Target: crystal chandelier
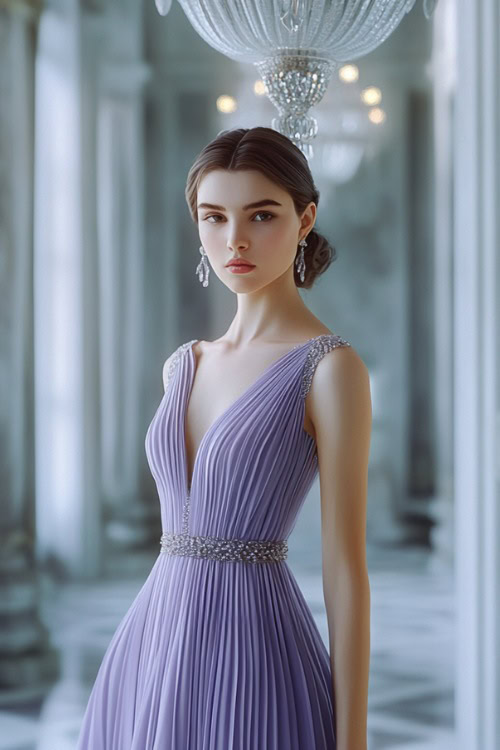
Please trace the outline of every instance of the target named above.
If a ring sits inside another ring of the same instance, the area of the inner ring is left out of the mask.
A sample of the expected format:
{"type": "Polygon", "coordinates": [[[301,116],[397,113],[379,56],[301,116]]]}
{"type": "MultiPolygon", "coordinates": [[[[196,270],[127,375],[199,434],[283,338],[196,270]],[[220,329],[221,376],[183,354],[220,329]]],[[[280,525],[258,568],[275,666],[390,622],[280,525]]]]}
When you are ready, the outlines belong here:
{"type": "MultiPolygon", "coordinates": [[[[229,58],[239,62],[253,63],[257,68],[266,88],[267,95],[278,111],[279,117],[272,119],[272,127],[290,138],[308,158],[313,154],[311,142],[318,132],[317,120],[307,112],[322,100],[332,74],[342,63],[356,59],[370,52],[384,42],[415,4],[415,0],[302,0],[178,0],[188,19],[200,36],[211,46],[229,58]]],[[[156,0],[157,10],[163,15],[168,14],[172,0],[156,0]]],[[[425,16],[429,19],[438,0],[423,0],[425,16]]]]}

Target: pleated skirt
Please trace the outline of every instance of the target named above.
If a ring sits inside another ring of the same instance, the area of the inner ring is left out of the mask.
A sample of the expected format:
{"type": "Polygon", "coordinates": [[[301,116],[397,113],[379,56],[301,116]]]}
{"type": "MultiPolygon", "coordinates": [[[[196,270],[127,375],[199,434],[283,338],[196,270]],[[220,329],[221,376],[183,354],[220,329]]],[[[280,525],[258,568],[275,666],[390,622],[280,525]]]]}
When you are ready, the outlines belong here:
{"type": "Polygon", "coordinates": [[[335,750],[334,699],[329,656],[302,592],[286,561],[258,564],[183,557],[160,552],[151,572],[115,632],[103,658],[85,711],[76,750],[316,750],[335,750]]]}

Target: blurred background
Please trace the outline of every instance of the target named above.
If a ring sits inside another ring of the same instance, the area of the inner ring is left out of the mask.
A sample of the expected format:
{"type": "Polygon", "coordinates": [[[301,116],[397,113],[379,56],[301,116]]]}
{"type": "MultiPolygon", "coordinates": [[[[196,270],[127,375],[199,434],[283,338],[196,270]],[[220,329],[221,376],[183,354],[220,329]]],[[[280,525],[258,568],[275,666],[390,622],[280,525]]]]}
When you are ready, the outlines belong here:
{"type": "MultiPolygon", "coordinates": [[[[187,173],[198,152],[222,129],[270,124],[277,111],[265,95],[256,67],[229,59],[200,38],[176,1],[163,18],[152,0],[0,0],[0,203],[1,299],[0,750],[69,750],[74,747],[90,691],[106,647],[149,572],[159,550],[160,506],[144,449],[145,433],[163,394],[162,364],[178,345],[193,338],[212,340],[225,332],[237,308],[234,296],[213,273],[207,289],[198,282],[199,238],[183,197],[187,173]]],[[[499,10],[496,0],[441,0],[429,21],[418,1],[383,45],[335,71],[323,101],[311,111],[320,126],[310,164],[320,195],[317,226],[335,245],[339,257],[311,291],[300,291],[309,307],[332,330],[352,343],[370,370],[373,410],[366,545],[372,593],[372,649],[368,724],[370,750],[493,750],[500,747],[499,571],[498,558],[499,399],[497,269],[499,190],[499,10]]],[[[312,488],[289,542],[289,562],[328,646],[321,573],[319,483],[312,488]]]]}

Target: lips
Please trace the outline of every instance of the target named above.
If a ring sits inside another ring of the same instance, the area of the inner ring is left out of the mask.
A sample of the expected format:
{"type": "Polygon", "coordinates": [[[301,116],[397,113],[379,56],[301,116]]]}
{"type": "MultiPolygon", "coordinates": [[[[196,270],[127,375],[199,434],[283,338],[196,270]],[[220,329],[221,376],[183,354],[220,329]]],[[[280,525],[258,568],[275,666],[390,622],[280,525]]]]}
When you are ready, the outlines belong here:
{"type": "Polygon", "coordinates": [[[228,267],[254,267],[254,264],[242,261],[232,261],[225,265],[228,267]]]}

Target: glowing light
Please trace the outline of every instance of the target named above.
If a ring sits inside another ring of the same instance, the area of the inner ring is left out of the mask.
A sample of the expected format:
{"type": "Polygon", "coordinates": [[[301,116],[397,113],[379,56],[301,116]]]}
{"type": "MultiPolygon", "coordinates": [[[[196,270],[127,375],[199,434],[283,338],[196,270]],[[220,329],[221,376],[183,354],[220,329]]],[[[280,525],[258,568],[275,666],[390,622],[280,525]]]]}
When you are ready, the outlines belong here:
{"type": "Polygon", "coordinates": [[[237,108],[237,104],[235,98],[229,95],[220,95],[216,101],[216,105],[218,110],[223,113],[230,113],[234,112],[237,108]]]}
{"type": "Polygon", "coordinates": [[[357,81],[359,78],[359,68],[355,65],[349,64],[341,67],[338,73],[340,80],[346,83],[351,83],[357,81]]]}
{"type": "Polygon", "coordinates": [[[384,110],[379,107],[375,107],[369,110],[368,116],[371,122],[378,125],[384,122],[386,118],[386,114],[384,110]]]}
{"type": "Polygon", "coordinates": [[[259,96],[266,94],[267,90],[267,88],[264,82],[260,79],[259,79],[255,81],[253,88],[254,93],[259,96]]]}
{"type": "Polygon", "coordinates": [[[381,102],[382,96],[381,90],[377,87],[371,86],[362,90],[361,97],[362,101],[367,105],[372,106],[377,105],[381,102]]]}

